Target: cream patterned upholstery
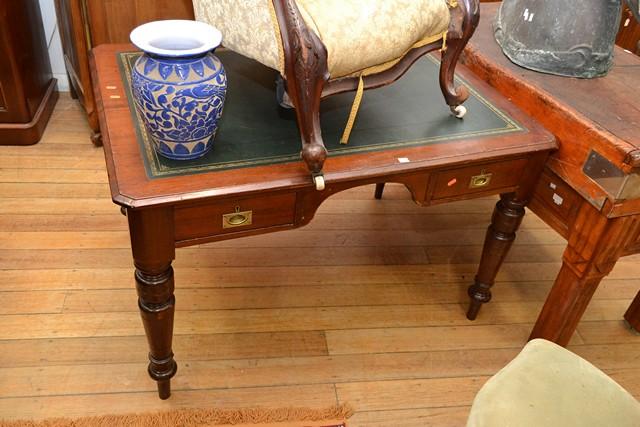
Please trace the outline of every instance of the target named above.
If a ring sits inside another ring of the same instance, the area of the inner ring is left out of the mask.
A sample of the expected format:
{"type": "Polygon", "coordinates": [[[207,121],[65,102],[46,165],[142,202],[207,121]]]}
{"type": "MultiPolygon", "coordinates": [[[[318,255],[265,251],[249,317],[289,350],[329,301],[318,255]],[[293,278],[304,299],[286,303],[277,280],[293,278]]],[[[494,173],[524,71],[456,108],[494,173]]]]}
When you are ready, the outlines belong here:
{"type": "Polygon", "coordinates": [[[600,427],[604,426],[631,427],[640,426],[640,403],[619,385],[605,374],[585,360],[565,349],[548,341],[538,339],[530,341],[517,357],[488,381],[478,393],[474,401],[466,427],[492,427],[497,426],[512,427],[600,427]]]}
{"type": "MultiPolygon", "coordinates": [[[[297,0],[297,5],[309,28],[313,30],[327,47],[329,71],[332,79],[358,73],[367,68],[377,66],[400,58],[414,45],[426,39],[440,36],[447,31],[450,19],[447,0],[297,0]]],[[[223,33],[223,43],[226,47],[260,62],[283,73],[283,61],[279,52],[279,31],[271,0],[193,0],[196,18],[217,27],[223,33]]]]}
{"type": "Polygon", "coordinates": [[[194,9],[196,20],[209,23],[221,31],[223,38],[223,45],[230,49],[264,64],[269,67],[285,73],[281,67],[279,55],[278,26],[273,10],[272,0],[193,0],[194,9]]]}

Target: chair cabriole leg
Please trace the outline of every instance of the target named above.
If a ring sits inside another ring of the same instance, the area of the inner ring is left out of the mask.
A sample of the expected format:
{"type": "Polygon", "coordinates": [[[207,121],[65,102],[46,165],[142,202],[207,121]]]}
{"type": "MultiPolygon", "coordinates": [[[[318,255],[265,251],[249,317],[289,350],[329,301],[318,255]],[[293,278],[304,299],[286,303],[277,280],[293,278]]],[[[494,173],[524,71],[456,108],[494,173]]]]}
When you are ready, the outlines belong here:
{"type": "Polygon", "coordinates": [[[475,31],[479,22],[480,10],[478,0],[458,0],[458,6],[451,11],[451,22],[447,38],[447,45],[442,54],[440,73],[440,86],[446,101],[454,115],[459,118],[463,118],[467,111],[463,104],[469,96],[468,90],[464,87],[456,87],[454,78],[456,65],[467,43],[475,31]]]}
{"type": "Polygon", "coordinates": [[[320,121],[320,105],[323,89],[329,78],[326,47],[314,32],[308,28],[294,0],[273,0],[280,27],[285,57],[285,77],[287,93],[295,109],[302,142],[301,156],[312,175],[313,180],[318,190],[324,190],[324,180],[322,169],[327,156],[327,152],[322,139],[320,121]]]}

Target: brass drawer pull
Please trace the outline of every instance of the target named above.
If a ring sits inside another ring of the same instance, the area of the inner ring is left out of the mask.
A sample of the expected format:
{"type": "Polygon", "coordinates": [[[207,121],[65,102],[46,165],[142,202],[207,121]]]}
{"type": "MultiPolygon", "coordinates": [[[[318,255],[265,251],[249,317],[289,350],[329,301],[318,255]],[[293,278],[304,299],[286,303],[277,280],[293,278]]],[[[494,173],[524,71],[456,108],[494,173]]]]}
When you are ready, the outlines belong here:
{"type": "Polygon", "coordinates": [[[484,171],[479,175],[473,176],[470,181],[469,188],[473,189],[476,188],[480,188],[488,186],[490,184],[492,177],[492,173],[485,173],[484,171]]]}
{"type": "Polygon", "coordinates": [[[222,219],[223,223],[223,229],[245,226],[252,225],[252,211],[240,211],[240,207],[236,205],[235,212],[223,215],[222,219]]]}

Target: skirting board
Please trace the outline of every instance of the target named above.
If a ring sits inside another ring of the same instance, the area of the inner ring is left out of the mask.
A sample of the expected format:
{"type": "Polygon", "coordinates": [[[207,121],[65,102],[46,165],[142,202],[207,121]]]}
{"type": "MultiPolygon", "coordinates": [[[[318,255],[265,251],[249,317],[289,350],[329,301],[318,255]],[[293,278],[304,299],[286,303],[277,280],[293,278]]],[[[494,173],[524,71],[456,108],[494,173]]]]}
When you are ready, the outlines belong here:
{"type": "Polygon", "coordinates": [[[0,145],[33,145],[40,141],[58,99],[57,83],[57,79],[52,79],[32,120],[27,123],[0,123],[0,145]]]}

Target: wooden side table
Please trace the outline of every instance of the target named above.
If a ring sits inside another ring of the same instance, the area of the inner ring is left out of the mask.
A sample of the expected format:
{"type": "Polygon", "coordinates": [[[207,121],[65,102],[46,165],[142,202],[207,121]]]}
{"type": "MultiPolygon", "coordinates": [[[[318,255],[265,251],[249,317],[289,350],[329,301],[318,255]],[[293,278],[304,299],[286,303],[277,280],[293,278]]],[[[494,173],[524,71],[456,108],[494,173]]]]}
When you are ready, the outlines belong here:
{"type": "MultiPolygon", "coordinates": [[[[620,257],[640,252],[640,100],[636,94],[640,83],[640,58],[616,48],[615,65],[606,77],[588,80],[575,79],[542,74],[516,66],[505,57],[493,37],[492,24],[499,4],[485,4],[482,11],[483,20],[465,53],[463,62],[481,78],[490,84],[555,134],[561,148],[550,157],[529,207],[568,241],[561,269],[530,338],[545,338],[562,345],[567,344],[599,283],[612,269],[620,257]]],[[[486,280],[480,275],[470,291],[479,302],[488,302],[493,279],[486,280]]],[[[640,328],[640,294],[625,316],[636,329],[640,328]]]]}
{"type": "MultiPolygon", "coordinates": [[[[324,133],[331,154],[325,166],[326,189],[318,192],[309,178],[306,166],[297,156],[299,136],[294,119],[278,109],[275,100],[275,73],[235,54],[218,53],[225,64],[230,83],[229,95],[220,131],[210,154],[225,160],[208,164],[206,159],[194,163],[166,164],[149,147],[127,100],[129,89],[119,70],[118,57],[125,76],[132,53],[119,53],[134,50],[129,45],[103,45],[93,50],[92,71],[113,201],[122,207],[128,218],[140,310],[149,344],[149,374],[158,384],[160,398],[169,398],[170,380],[178,370],[172,351],[174,307],[174,274],[171,265],[178,247],[296,228],[309,223],[322,202],[335,193],[361,185],[384,182],[397,182],[407,186],[417,204],[430,205],[500,193],[507,194],[515,207],[498,225],[509,234],[517,224],[549,153],[558,147],[553,136],[470,73],[460,70],[473,89],[469,115],[463,121],[453,118],[440,98],[437,80],[425,72],[437,73],[437,64],[431,58],[424,58],[398,82],[386,88],[367,92],[347,149],[337,143],[348,114],[352,98],[348,95],[329,98],[323,119],[324,133]],[[284,147],[292,155],[273,163],[274,153],[284,147]],[[414,131],[421,136],[416,140],[406,138],[414,131]],[[235,161],[231,157],[234,150],[242,154],[235,161]],[[234,168],[226,167],[234,162],[239,166],[234,168]]],[[[497,235],[494,244],[490,244],[491,257],[502,258],[507,248],[497,235]]]]}

